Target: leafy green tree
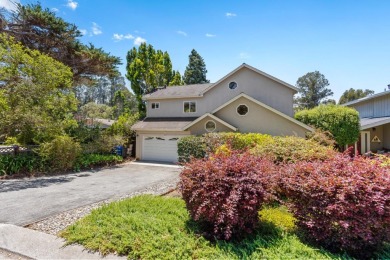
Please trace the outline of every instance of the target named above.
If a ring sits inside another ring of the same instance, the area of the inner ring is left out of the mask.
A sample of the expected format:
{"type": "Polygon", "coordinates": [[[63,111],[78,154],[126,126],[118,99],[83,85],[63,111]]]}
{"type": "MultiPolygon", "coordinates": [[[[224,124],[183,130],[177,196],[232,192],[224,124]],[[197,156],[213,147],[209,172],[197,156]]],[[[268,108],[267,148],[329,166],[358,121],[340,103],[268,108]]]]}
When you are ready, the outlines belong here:
{"type": "Polygon", "coordinates": [[[351,88],[348,90],[344,91],[344,92],[342,95],[339,100],[339,104],[343,104],[351,101],[366,97],[366,96],[374,94],[374,91],[368,89],[364,90],[360,89],[355,89],[351,88]]]}
{"type": "Polygon", "coordinates": [[[306,124],[320,129],[324,131],[329,131],[333,136],[338,146],[341,148],[348,144],[352,144],[356,142],[358,138],[360,130],[360,124],[359,113],[355,109],[343,106],[337,105],[320,105],[320,106],[310,109],[303,110],[295,114],[295,118],[300,121],[306,124]]]}
{"type": "Polygon", "coordinates": [[[25,144],[40,143],[45,141],[49,141],[56,136],[64,134],[64,129],[78,123],[72,117],[77,108],[77,101],[71,90],[72,82],[72,73],[70,68],[50,57],[35,50],[30,50],[4,33],[0,33],[0,55],[1,59],[0,66],[0,97],[2,105],[5,109],[0,109],[0,132],[4,138],[11,137],[16,137],[21,144],[25,144]]]}
{"type": "Polygon", "coordinates": [[[306,74],[298,79],[296,85],[299,89],[299,97],[295,101],[299,107],[299,108],[304,109],[309,109],[313,108],[317,106],[326,98],[333,95],[333,92],[326,87],[330,85],[325,76],[318,71],[310,72],[306,74]]]}
{"type": "Polygon", "coordinates": [[[137,110],[136,105],[136,101],[135,97],[129,90],[125,89],[116,92],[114,96],[114,112],[115,118],[119,117],[123,114],[127,114],[138,111],[137,110]]]}
{"type": "Polygon", "coordinates": [[[184,85],[184,82],[182,77],[179,71],[173,71],[173,75],[172,79],[169,84],[169,86],[180,86],[184,85]]]}
{"type": "Polygon", "coordinates": [[[194,48],[189,56],[189,63],[185,70],[183,79],[185,84],[187,85],[192,84],[198,84],[209,83],[209,79],[208,81],[206,77],[207,72],[206,65],[203,59],[198,53],[194,48]]]}
{"type": "Polygon", "coordinates": [[[128,51],[127,56],[127,72],[126,76],[131,83],[131,87],[136,97],[138,105],[138,109],[141,113],[145,113],[145,105],[142,99],[142,95],[148,94],[154,92],[158,86],[167,86],[171,80],[173,75],[171,62],[168,53],[160,50],[155,50],[151,44],[142,43],[138,48],[134,48],[128,51]]]}
{"type": "Polygon", "coordinates": [[[103,104],[97,104],[93,102],[90,102],[80,108],[80,110],[81,114],[85,117],[91,118],[95,118],[112,119],[114,110],[113,107],[103,104]]]}
{"type": "Polygon", "coordinates": [[[35,4],[26,4],[28,5],[17,4],[17,11],[9,13],[0,12],[0,31],[12,36],[18,41],[28,48],[37,50],[44,53],[70,67],[73,73],[74,85],[87,84],[92,84],[95,76],[114,76],[118,74],[117,65],[120,65],[120,59],[107,53],[91,44],[87,45],[83,44],[77,39],[82,36],[76,25],[67,22],[61,18],[56,16],[54,12],[48,9],[44,9],[39,3],[35,4]]]}
{"type": "Polygon", "coordinates": [[[126,144],[130,144],[134,139],[135,141],[135,131],[131,130],[131,127],[138,121],[140,117],[139,113],[131,114],[126,113],[121,115],[118,119],[111,127],[106,130],[108,134],[112,135],[113,136],[120,136],[124,138],[126,144]]]}

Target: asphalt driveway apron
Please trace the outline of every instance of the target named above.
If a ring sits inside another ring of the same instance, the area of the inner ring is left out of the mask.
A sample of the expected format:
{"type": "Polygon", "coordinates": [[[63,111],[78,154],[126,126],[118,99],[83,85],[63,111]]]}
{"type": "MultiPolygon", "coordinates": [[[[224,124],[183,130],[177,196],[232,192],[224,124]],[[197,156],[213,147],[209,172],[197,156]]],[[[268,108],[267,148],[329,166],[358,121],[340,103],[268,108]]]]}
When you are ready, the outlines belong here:
{"type": "Polygon", "coordinates": [[[180,169],[177,167],[162,165],[160,166],[143,164],[129,163],[117,167],[95,171],[87,171],[75,174],[71,174],[18,180],[0,180],[0,223],[13,224],[23,226],[42,219],[51,215],[59,213],[75,208],[94,203],[103,200],[122,196],[132,192],[146,188],[157,183],[176,179],[179,175],[180,169]]]}

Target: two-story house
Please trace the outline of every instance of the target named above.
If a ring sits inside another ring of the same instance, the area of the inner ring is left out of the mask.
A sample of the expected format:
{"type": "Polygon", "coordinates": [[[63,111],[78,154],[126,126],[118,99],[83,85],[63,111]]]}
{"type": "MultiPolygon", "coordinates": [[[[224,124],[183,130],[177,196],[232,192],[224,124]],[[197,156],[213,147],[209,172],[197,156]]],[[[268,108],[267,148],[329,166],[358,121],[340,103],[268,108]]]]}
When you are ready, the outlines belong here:
{"type": "Polygon", "coordinates": [[[244,63],[240,66],[213,84],[205,84],[168,87],[156,91],[143,97],[146,102],[147,110],[147,115],[144,120],[136,123],[132,128],[136,133],[136,158],[143,160],[165,161],[172,162],[177,161],[177,143],[180,138],[187,135],[199,135],[204,133],[237,131],[246,133],[253,132],[281,136],[292,135],[304,137],[308,131],[313,131],[310,127],[298,121],[293,118],[293,97],[297,92],[297,88],[285,82],[263,72],[244,63]]]}
{"type": "Polygon", "coordinates": [[[375,152],[386,150],[390,150],[390,90],[346,103],[345,106],[352,107],[356,109],[359,113],[360,117],[361,131],[359,139],[356,145],[356,149],[361,155],[370,151],[375,152]]]}

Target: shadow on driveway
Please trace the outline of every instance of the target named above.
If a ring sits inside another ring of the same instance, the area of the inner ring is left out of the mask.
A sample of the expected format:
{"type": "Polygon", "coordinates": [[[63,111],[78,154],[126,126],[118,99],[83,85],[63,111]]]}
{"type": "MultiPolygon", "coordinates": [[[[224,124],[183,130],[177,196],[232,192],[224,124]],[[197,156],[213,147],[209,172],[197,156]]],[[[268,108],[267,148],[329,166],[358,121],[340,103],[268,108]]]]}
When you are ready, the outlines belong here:
{"type": "MultiPolygon", "coordinates": [[[[0,193],[5,192],[17,191],[26,189],[35,188],[40,188],[47,187],[53,185],[70,182],[76,178],[76,176],[57,176],[59,177],[42,178],[30,180],[16,180],[4,181],[0,181],[0,193]]],[[[86,177],[89,175],[85,174],[84,176],[77,176],[80,177],[86,177]]]]}

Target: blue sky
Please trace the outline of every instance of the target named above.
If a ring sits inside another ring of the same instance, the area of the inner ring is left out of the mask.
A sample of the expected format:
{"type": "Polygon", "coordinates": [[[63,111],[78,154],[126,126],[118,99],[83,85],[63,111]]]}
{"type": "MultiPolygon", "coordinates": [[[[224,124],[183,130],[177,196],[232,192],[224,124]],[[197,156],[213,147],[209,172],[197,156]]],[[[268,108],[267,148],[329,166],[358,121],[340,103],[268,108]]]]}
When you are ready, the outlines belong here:
{"type": "MultiPolygon", "coordinates": [[[[351,88],[368,88],[380,93],[390,82],[390,1],[382,0],[361,1],[357,0],[346,1],[281,1],[277,0],[259,1],[236,0],[150,1],[114,0],[110,1],[96,0],[40,0],[41,4],[56,11],[58,15],[68,21],[76,24],[85,34],[82,38],[82,42],[90,42],[112,54],[121,57],[123,62],[120,71],[125,74],[126,54],[129,49],[144,41],[170,54],[174,69],[183,73],[188,62],[188,55],[194,47],[204,59],[208,70],[207,76],[213,83],[244,62],[291,84],[295,85],[298,78],[308,72],[319,70],[329,81],[334,94],[333,98],[338,100],[344,90],[351,88]]],[[[22,4],[36,2],[31,0],[21,0],[22,4]]],[[[6,5],[9,0],[0,0],[0,5],[6,5]]]]}

